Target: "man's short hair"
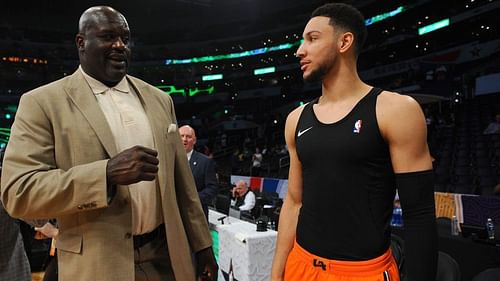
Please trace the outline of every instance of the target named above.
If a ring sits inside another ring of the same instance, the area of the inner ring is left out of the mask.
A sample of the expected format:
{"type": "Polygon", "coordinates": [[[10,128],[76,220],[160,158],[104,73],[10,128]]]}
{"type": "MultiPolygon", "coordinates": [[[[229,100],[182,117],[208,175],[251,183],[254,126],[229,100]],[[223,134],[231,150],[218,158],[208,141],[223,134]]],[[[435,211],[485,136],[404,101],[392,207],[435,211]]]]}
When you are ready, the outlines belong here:
{"type": "Polygon", "coordinates": [[[243,180],[239,180],[236,184],[236,186],[240,184],[240,183],[243,184],[244,187],[248,188],[248,183],[247,182],[243,180]]]}
{"type": "Polygon", "coordinates": [[[367,30],[365,25],[365,21],[364,17],[359,10],[352,6],[347,4],[341,3],[329,3],[315,9],[311,15],[311,18],[321,16],[330,18],[329,24],[340,29],[343,31],[348,31],[354,33],[354,42],[355,52],[356,56],[358,56],[366,40],[367,34],[367,30]]]}

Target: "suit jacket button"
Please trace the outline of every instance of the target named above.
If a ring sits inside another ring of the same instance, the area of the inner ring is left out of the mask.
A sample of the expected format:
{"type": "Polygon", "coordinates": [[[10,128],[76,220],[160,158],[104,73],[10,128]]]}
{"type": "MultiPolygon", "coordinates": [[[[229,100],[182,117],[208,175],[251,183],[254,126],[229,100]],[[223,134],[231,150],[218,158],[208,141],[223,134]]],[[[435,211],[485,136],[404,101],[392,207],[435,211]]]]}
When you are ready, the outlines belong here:
{"type": "Polygon", "coordinates": [[[132,236],[132,234],[128,232],[125,234],[125,239],[130,239],[132,236]]]}
{"type": "Polygon", "coordinates": [[[83,205],[79,205],[76,207],[80,210],[81,210],[85,207],[83,205]]]}

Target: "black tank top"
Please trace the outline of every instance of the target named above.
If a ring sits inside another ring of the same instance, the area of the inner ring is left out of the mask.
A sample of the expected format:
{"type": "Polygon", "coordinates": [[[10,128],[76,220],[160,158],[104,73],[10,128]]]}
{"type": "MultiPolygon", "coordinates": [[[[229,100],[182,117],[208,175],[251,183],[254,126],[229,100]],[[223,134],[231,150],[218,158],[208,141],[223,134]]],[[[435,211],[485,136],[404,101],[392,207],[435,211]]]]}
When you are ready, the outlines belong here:
{"type": "Polygon", "coordinates": [[[298,122],[295,136],[298,157],[302,165],[303,186],[302,203],[298,221],[296,240],[304,248],[313,254],[329,259],[346,260],[366,260],[381,256],[390,246],[390,220],[392,213],[392,204],[395,194],[395,181],[388,146],[380,134],[375,111],[377,98],[382,90],[374,88],[364,96],[344,118],[332,124],[320,123],[313,110],[313,104],[317,104],[318,98],[305,105],[298,122]]]}

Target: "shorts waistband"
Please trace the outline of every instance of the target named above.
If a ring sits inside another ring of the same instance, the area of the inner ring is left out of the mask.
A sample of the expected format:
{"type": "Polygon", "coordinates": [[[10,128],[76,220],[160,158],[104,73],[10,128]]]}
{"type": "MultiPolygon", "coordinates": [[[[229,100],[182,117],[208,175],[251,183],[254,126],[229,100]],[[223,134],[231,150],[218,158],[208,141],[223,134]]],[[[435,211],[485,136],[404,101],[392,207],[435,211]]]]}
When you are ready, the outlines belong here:
{"type": "Polygon", "coordinates": [[[302,247],[295,241],[293,246],[292,253],[297,255],[299,259],[307,263],[324,271],[328,271],[347,274],[348,275],[364,275],[372,273],[382,272],[390,266],[393,261],[392,252],[390,247],[385,253],[378,257],[369,260],[361,261],[349,261],[335,260],[323,258],[310,253],[302,247]]]}

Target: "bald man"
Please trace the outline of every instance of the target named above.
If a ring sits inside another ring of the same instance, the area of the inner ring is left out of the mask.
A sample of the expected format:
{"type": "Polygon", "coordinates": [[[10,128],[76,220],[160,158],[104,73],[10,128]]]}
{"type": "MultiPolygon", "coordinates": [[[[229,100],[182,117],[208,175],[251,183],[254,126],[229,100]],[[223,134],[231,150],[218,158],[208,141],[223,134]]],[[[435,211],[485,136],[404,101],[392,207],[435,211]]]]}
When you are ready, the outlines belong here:
{"type": "Polygon", "coordinates": [[[21,98],[4,161],[1,182],[1,198],[7,211],[14,217],[26,219],[57,218],[60,231],[57,241],[59,280],[119,280],[123,281],[144,280],[216,280],[217,265],[213,255],[211,238],[177,129],[173,103],[168,95],[141,80],[126,74],[130,59],[130,29],[124,16],[111,7],[99,6],[87,9],[81,16],[76,41],[81,65],[74,74],[26,93],[21,98]]]}
{"type": "Polygon", "coordinates": [[[214,161],[203,154],[193,149],[197,141],[195,130],[188,125],[186,125],[179,128],[179,132],[182,140],[193,175],[200,200],[202,204],[203,210],[208,221],[208,205],[210,205],[218,193],[218,186],[214,161]]]}

